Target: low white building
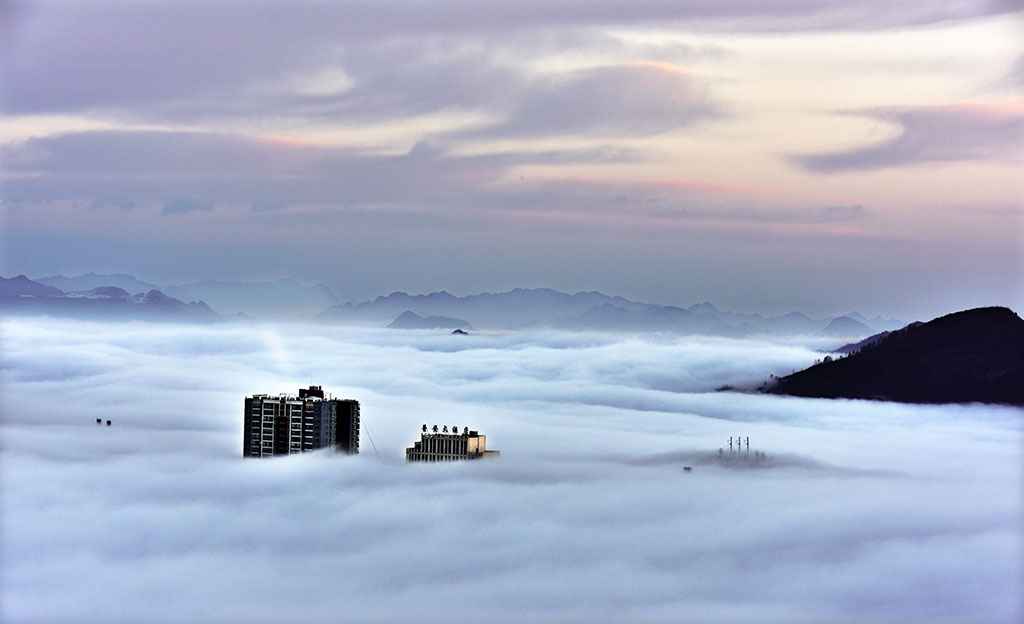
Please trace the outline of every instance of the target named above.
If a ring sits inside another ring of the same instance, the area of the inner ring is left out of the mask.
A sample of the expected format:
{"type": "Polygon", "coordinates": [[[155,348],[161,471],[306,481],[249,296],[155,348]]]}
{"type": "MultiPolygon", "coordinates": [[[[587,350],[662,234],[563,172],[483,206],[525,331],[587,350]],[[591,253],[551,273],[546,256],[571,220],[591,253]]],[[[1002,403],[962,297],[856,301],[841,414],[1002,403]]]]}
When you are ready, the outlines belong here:
{"type": "Polygon", "coordinates": [[[429,431],[426,424],[422,426],[421,440],[414,443],[412,447],[406,449],[406,460],[411,461],[447,461],[495,457],[499,455],[499,451],[486,449],[486,436],[470,430],[466,426],[460,434],[457,427],[452,427],[451,432],[446,425],[440,432],[436,424],[429,431]]]}

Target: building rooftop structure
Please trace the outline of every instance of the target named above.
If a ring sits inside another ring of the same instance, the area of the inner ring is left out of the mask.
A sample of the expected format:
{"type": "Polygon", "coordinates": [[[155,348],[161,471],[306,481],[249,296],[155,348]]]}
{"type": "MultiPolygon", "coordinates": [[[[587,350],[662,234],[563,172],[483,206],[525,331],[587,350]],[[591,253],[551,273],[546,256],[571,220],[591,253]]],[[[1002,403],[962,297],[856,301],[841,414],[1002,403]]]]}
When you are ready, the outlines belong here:
{"type": "Polygon", "coordinates": [[[243,457],[259,457],[294,454],[324,448],[333,448],[337,451],[354,454],[359,452],[360,410],[358,401],[350,399],[333,399],[328,396],[319,385],[299,390],[298,396],[286,395],[255,394],[245,398],[243,433],[243,457]]]}
{"type": "Polygon", "coordinates": [[[439,432],[438,424],[429,429],[425,423],[421,430],[421,440],[414,442],[412,447],[406,449],[406,460],[411,461],[448,461],[494,457],[500,456],[500,451],[486,449],[486,436],[470,430],[466,426],[460,434],[457,426],[452,426],[450,431],[448,426],[444,426],[439,432]]]}

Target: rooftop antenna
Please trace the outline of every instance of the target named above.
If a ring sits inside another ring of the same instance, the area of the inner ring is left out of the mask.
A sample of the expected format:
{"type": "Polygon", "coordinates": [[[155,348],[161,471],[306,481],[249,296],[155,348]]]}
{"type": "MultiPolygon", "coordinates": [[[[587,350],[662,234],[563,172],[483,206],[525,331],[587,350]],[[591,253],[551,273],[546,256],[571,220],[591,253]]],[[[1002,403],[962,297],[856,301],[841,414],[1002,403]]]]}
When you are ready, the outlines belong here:
{"type": "Polygon", "coordinates": [[[362,421],[361,426],[366,430],[368,439],[369,439],[377,457],[379,457],[379,452],[374,442],[367,423],[363,422],[362,421]]]}

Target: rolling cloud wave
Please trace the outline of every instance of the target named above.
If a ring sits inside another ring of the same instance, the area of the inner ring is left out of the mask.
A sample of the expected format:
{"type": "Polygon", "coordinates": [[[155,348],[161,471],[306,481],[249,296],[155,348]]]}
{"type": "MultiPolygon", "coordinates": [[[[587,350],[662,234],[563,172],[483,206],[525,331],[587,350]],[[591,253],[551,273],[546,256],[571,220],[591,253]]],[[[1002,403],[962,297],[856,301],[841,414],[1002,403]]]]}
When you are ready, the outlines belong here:
{"type": "Polygon", "coordinates": [[[109,325],[21,318],[2,325],[2,608],[3,620],[152,621],[403,621],[883,621],[1017,621],[1021,615],[1021,410],[987,406],[911,406],[851,401],[819,401],[709,391],[721,383],[743,383],[806,364],[816,356],[805,346],[724,340],[644,340],[596,334],[477,334],[466,339],[431,333],[278,326],[183,327],[153,324],[109,325]],[[241,402],[245,393],[291,391],[310,382],[361,401],[366,430],[358,457],[319,453],[261,461],[241,459],[241,402]],[[405,464],[401,454],[424,422],[472,425],[503,453],[497,461],[429,465],[405,464]],[[717,461],[718,450],[734,435],[750,436],[752,448],[768,451],[765,465],[717,461]],[[96,427],[93,418],[112,418],[113,427],[96,427]]]}

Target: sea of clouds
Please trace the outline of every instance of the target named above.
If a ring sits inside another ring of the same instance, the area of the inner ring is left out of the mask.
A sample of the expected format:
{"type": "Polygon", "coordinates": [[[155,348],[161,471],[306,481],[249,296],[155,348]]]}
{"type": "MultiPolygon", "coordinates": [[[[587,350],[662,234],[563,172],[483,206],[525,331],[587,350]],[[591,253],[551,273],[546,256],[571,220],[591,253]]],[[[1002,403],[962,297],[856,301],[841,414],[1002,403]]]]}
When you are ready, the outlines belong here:
{"type": "Polygon", "coordinates": [[[1024,616],[1024,410],[996,405],[928,406],[806,399],[713,390],[722,385],[749,387],[814,362],[820,343],[546,332],[475,333],[467,338],[439,332],[257,324],[193,326],[22,318],[0,322],[0,508],[0,620],[7,622],[555,621],[567,622],[1019,622],[1024,616]],[[310,384],[361,402],[364,427],[359,456],[322,452],[262,460],[242,459],[242,403],[246,394],[292,392],[310,384]],[[502,455],[495,460],[411,465],[403,457],[424,423],[477,428],[502,455]],[[730,436],[749,436],[751,451],[765,451],[764,462],[719,461],[730,436]]]}

